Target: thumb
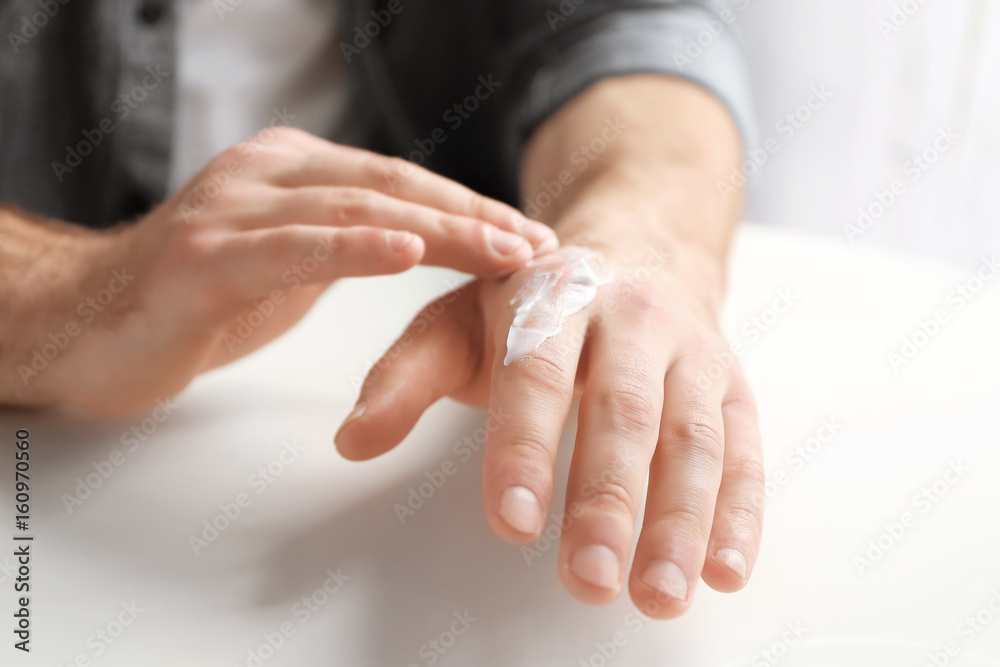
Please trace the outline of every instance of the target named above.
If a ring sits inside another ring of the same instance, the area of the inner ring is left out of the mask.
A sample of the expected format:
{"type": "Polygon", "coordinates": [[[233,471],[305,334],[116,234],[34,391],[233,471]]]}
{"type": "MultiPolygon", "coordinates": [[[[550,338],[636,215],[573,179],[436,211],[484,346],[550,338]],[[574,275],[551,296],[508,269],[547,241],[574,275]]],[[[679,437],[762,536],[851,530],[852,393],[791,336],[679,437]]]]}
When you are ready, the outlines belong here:
{"type": "Polygon", "coordinates": [[[478,331],[482,332],[477,295],[480,283],[476,281],[463,286],[425,306],[402,335],[374,366],[366,377],[357,403],[334,438],[337,449],[346,458],[352,460],[366,460],[387,452],[398,444],[413,428],[424,411],[439,399],[455,392],[467,384],[477,369],[476,352],[483,349],[478,331]]]}

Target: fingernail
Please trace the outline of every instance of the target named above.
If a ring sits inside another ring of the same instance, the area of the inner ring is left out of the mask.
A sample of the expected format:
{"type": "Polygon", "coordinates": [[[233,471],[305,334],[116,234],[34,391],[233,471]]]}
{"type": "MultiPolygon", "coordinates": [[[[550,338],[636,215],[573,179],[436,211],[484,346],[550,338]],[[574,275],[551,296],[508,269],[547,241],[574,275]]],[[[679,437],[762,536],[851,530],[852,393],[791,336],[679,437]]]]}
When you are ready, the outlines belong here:
{"type": "Polygon", "coordinates": [[[674,563],[667,561],[656,561],[646,569],[640,579],[644,584],[659,591],[667,596],[681,601],[686,600],[688,592],[688,583],[683,571],[674,563]]]}
{"type": "Polygon", "coordinates": [[[367,406],[366,402],[359,401],[345,419],[338,430],[334,438],[334,443],[336,444],[341,434],[347,425],[360,416],[365,412],[367,406]]]}
{"type": "Polygon", "coordinates": [[[741,581],[745,580],[747,569],[747,562],[742,553],[730,548],[724,548],[718,550],[715,555],[716,560],[732,571],[739,577],[741,581]]]}
{"type": "Polygon", "coordinates": [[[613,590],[617,590],[620,586],[621,570],[618,558],[611,549],[603,545],[590,545],[578,549],[574,554],[570,562],[570,569],[581,579],[597,587],[613,590]]]}
{"type": "Polygon", "coordinates": [[[559,246],[558,238],[553,229],[547,225],[537,221],[531,220],[520,214],[515,214],[514,219],[514,230],[529,240],[535,251],[536,256],[557,250],[559,246]]]}
{"type": "Polygon", "coordinates": [[[490,236],[490,243],[494,250],[501,255],[505,256],[514,254],[518,249],[526,243],[523,237],[497,229],[493,229],[490,236]]]}
{"type": "Polygon", "coordinates": [[[535,247],[535,257],[553,252],[559,249],[559,242],[557,236],[553,233],[549,238],[535,247]]]}
{"type": "Polygon", "coordinates": [[[501,497],[498,512],[502,519],[511,527],[519,532],[531,535],[537,534],[541,527],[541,511],[539,501],[532,491],[522,486],[514,486],[505,490],[501,497]]]}
{"type": "Polygon", "coordinates": [[[403,231],[391,231],[386,234],[386,241],[389,248],[392,252],[400,252],[410,243],[414,240],[415,235],[411,233],[403,231]]]}

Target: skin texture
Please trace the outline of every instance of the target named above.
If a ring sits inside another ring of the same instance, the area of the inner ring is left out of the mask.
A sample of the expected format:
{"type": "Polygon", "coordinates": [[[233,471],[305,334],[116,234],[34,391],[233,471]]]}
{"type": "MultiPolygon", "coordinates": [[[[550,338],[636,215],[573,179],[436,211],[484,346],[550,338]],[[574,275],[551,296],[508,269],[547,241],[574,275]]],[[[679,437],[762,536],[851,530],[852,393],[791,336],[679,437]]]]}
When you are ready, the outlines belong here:
{"type": "Polygon", "coordinates": [[[143,410],[180,391],[198,374],[240,358],[271,341],[299,321],[328,286],[340,277],[398,273],[420,263],[450,267],[483,276],[506,274],[524,264],[539,250],[556,246],[553,231],[504,204],[479,195],[454,182],[398,160],[326,142],[296,129],[271,129],[215,158],[191,183],[136,224],[99,233],[6,207],[0,214],[0,404],[28,406],[66,403],[98,414],[117,415],[143,410]],[[38,357],[39,351],[58,349],[53,359],[38,357]]]}
{"type": "Polygon", "coordinates": [[[398,358],[382,360],[363,385],[359,401],[334,440],[345,457],[361,461],[398,445],[429,406],[444,395],[511,415],[486,438],[483,493],[487,521],[497,536],[519,545],[535,539],[561,500],[551,498],[556,448],[574,397],[580,397],[578,433],[568,483],[558,571],[566,588],[581,601],[598,604],[613,601],[625,586],[639,609],[654,618],[675,618],[690,606],[698,579],[725,593],[743,588],[753,570],[762,533],[764,482],[761,445],[754,398],[738,364],[717,361],[729,350],[716,321],[724,290],[726,253],[742,205],[741,196],[721,197],[716,187],[742,159],[739,135],[728,112],[716,99],[693,84],[660,76],[632,76],[600,82],[580,95],[537,129],[523,156],[522,188],[527,210],[543,208],[540,217],[554,226],[563,244],[598,249],[615,270],[615,280],[532,354],[504,368],[505,340],[513,315],[509,301],[533,269],[521,268],[504,281],[476,280],[444,298],[444,313],[433,318],[418,315],[398,358]],[[606,146],[581,171],[572,157],[602,135],[606,146]],[[642,503],[645,511],[635,555],[630,551],[642,503]],[[553,184],[566,169],[573,175],[555,196],[553,184]],[[622,131],[604,133],[610,119],[622,131]]]}

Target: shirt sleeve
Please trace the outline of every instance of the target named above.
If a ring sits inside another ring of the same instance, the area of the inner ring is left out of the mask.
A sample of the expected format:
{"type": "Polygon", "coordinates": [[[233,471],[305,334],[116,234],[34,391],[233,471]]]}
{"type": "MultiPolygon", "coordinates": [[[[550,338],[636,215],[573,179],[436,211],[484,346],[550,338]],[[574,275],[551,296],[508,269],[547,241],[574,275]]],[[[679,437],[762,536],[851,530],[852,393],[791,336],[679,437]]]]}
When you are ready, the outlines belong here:
{"type": "Polygon", "coordinates": [[[756,133],[748,71],[735,30],[738,11],[727,3],[722,5],[708,0],[696,2],[607,3],[586,13],[588,0],[566,0],[545,10],[547,35],[541,30],[509,51],[514,78],[505,118],[504,137],[505,171],[516,179],[522,148],[530,133],[559,107],[592,84],[609,77],[642,73],[659,73],[682,78],[701,86],[719,99],[730,111],[741,133],[745,151],[754,146],[756,133]]]}

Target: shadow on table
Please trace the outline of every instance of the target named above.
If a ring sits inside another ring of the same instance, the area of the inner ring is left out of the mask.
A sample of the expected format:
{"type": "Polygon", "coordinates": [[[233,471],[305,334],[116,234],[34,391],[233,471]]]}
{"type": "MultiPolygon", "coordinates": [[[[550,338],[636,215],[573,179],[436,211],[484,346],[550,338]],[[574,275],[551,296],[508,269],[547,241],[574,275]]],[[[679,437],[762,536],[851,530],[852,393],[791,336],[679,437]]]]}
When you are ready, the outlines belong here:
{"type": "MultiPolygon", "coordinates": [[[[616,630],[632,636],[637,620],[625,594],[611,607],[590,607],[573,600],[563,588],[556,572],[557,540],[535,542],[528,550],[502,542],[487,527],[481,499],[481,449],[468,458],[447,447],[409,478],[389,480],[345,511],[338,509],[307,525],[299,516],[287,518],[293,529],[281,543],[261,544],[259,526],[242,522],[225,536],[227,546],[214,547],[201,559],[193,557],[184,535],[199,523],[172,489],[143,485],[143,477],[117,475],[79,512],[68,516],[59,499],[79,475],[91,472],[91,462],[106,457],[132,420],[101,420],[66,411],[40,413],[0,412],[0,428],[36,423],[37,464],[49,491],[39,496],[39,510],[51,518],[49,529],[60,532],[78,555],[113,560],[118,576],[130,575],[130,590],[140,590],[147,576],[172,582],[179,596],[193,586],[205,588],[200,613],[213,618],[248,602],[234,597],[230,585],[260,584],[249,603],[292,611],[286,618],[311,639],[289,644],[311,651],[318,630],[329,628],[329,636],[341,638],[327,647],[325,655],[309,655],[309,663],[336,667],[410,665],[559,665],[601,664],[595,643],[609,641],[616,630]],[[319,592],[330,570],[350,577],[334,595],[319,592]],[[444,460],[454,462],[455,474],[439,473],[444,460]],[[312,599],[315,611],[306,616],[303,598],[312,599]]],[[[247,402],[231,398],[206,408],[194,402],[160,431],[149,447],[166,447],[203,433],[206,421],[217,425],[246,413],[247,402]]],[[[572,441],[570,433],[562,440],[557,485],[545,532],[558,537],[553,513],[562,512],[563,487],[572,441]]],[[[451,444],[482,428],[482,413],[466,414],[441,431],[437,441],[451,444]]],[[[294,417],[296,408],[313,415],[323,406],[269,406],[294,417]]],[[[295,649],[278,652],[269,664],[287,664],[295,649]]],[[[346,476],[361,468],[337,468],[346,476]]],[[[281,531],[266,531],[270,540],[281,531]]],[[[143,474],[159,474],[143,467],[143,474]]]]}
{"type": "MultiPolygon", "coordinates": [[[[538,551],[526,551],[495,538],[486,525],[481,496],[481,452],[464,462],[449,449],[427,472],[432,475],[449,455],[458,469],[430,494],[431,485],[424,471],[372,495],[346,512],[333,514],[290,537],[267,557],[263,568],[268,574],[260,603],[293,605],[314,593],[330,569],[351,577],[326,605],[351,612],[338,614],[337,625],[347,622],[353,626],[354,646],[331,646],[329,665],[490,665],[557,664],[578,665],[581,658],[588,663],[598,641],[607,641],[615,630],[626,629],[625,617],[633,607],[626,600],[607,608],[588,607],[572,599],[563,589],[556,571],[557,542],[530,545],[538,551]],[[397,514],[410,497],[409,488],[431,496],[412,513],[397,514]],[[476,621],[457,622],[465,613],[476,621]],[[438,650],[428,643],[434,638],[438,643],[438,650]],[[355,596],[352,586],[364,592],[355,596]]],[[[441,437],[450,443],[482,425],[472,421],[441,437]]],[[[561,512],[563,491],[559,488],[554,505],[561,512]]],[[[557,525],[550,515],[547,526],[557,525]]],[[[325,600],[322,592],[314,600],[325,600]]]]}

